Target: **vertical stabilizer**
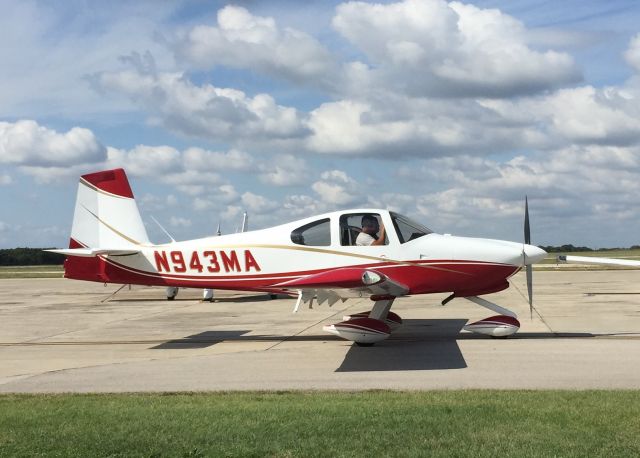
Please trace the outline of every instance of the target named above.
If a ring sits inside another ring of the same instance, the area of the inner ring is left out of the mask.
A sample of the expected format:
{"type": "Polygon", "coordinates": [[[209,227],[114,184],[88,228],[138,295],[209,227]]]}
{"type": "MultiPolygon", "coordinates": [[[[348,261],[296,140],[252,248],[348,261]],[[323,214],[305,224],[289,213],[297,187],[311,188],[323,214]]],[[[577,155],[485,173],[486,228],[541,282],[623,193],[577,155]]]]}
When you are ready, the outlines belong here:
{"type": "Polygon", "coordinates": [[[115,169],[88,174],[80,177],[71,235],[71,245],[95,248],[107,248],[111,249],[126,248],[150,243],[126,175],[123,169],[115,169]]]}

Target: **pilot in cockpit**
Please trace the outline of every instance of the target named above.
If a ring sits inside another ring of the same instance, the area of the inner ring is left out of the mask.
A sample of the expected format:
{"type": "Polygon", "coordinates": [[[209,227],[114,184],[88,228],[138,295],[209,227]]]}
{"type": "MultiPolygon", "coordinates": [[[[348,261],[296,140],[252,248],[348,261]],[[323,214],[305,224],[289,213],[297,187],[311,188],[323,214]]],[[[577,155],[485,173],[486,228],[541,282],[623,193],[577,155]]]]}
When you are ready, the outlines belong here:
{"type": "Polygon", "coordinates": [[[385,230],[384,225],[380,225],[377,218],[371,214],[367,214],[362,217],[362,231],[357,235],[355,246],[372,246],[383,245],[385,242],[385,230]],[[379,237],[377,235],[378,231],[380,231],[379,237]]]}

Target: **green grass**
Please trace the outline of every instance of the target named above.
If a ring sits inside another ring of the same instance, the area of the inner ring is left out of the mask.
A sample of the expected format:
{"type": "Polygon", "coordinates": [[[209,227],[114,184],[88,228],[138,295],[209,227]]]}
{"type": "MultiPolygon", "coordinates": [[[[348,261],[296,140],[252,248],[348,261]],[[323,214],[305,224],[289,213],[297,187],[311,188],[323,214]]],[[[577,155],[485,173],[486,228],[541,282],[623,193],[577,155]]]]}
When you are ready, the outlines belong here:
{"type": "Polygon", "coordinates": [[[5,278],[62,278],[63,274],[63,265],[38,265],[36,266],[0,266],[0,279],[5,278]]]}
{"type": "Polygon", "coordinates": [[[384,456],[616,456],[640,456],[640,391],[437,391],[432,392],[370,392],[348,393],[320,392],[188,394],[70,395],[0,395],[0,456],[384,456]]]}

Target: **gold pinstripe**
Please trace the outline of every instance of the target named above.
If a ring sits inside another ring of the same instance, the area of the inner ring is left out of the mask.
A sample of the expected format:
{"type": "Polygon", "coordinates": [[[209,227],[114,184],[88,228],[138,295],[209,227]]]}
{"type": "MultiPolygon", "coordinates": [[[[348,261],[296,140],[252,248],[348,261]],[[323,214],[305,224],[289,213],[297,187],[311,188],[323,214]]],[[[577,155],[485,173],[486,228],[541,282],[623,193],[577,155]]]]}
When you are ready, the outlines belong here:
{"type": "Polygon", "coordinates": [[[122,199],[131,199],[128,197],[122,196],[105,191],[90,183],[83,178],[81,177],[80,179],[80,183],[99,193],[113,197],[114,197],[122,199]]]}
{"type": "Polygon", "coordinates": [[[462,274],[467,275],[472,275],[468,273],[450,269],[426,265],[417,261],[404,261],[385,258],[377,256],[365,255],[334,250],[299,246],[293,246],[269,244],[236,244],[234,245],[223,245],[213,246],[209,248],[216,249],[255,248],[280,249],[302,251],[312,252],[363,259],[389,263],[398,265],[417,266],[430,269],[462,274]]]}
{"type": "Polygon", "coordinates": [[[89,210],[86,206],[82,205],[83,208],[93,216],[101,223],[118,235],[131,243],[132,243],[136,245],[141,245],[141,243],[127,236],[110,225],[101,219],[95,214],[89,210]]]}

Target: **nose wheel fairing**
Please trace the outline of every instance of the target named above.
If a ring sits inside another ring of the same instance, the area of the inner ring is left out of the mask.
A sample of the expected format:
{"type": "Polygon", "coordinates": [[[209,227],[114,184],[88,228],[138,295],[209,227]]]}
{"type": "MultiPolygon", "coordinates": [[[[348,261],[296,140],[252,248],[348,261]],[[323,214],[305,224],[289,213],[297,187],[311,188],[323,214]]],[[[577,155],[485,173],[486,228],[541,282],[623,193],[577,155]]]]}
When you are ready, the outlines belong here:
{"type": "Polygon", "coordinates": [[[520,322],[514,317],[503,315],[496,315],[465,325],[462,329],[478,334],[487,335],[493,337],[507,337],[516,333],[520,327],[520,322]]]}
{"type": "Polygon", "coordinates": [[[464,298],[474,303],[499,314],[465,325],[463,329],[477,334],[486,335],[493,337],[507,337],[514,334],[519,330],[520,326],[516,313],[487,300],[476,296],[470,296],[464,298]]]}

